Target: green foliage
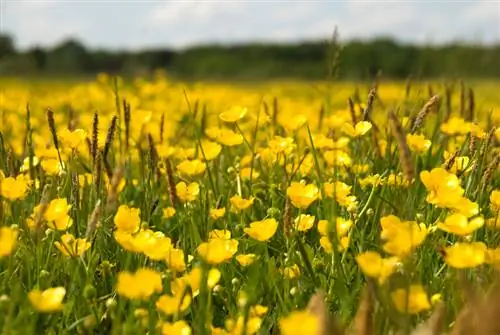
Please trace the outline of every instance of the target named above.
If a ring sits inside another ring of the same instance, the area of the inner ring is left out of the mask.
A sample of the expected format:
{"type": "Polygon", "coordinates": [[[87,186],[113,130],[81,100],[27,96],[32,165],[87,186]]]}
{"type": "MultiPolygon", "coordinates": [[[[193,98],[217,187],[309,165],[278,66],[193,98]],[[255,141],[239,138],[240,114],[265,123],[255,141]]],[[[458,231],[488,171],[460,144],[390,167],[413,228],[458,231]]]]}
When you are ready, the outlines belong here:
{"type": "MultiPolygon", "coordinates": [[[[36,47],[25,52],[16,52],[12,39],[7,35],[0,35],[0,74],[21,74],[41,72],[47,74],[95,74],[99,72],[130,74],[144,74],[159,68],[166,69],[172,74],[185,78],[235,79],[290,78],[324,79],[326,66],[325,57],[328,52],[328,47],[324,40],[291,44],[208,45],[192,47],[184,50],[159,49],[136,51],[120,51],[88,50],[77,40],[68,40],[52,49],[44,49],[36,47]],[[18,66],[26,62],[26,56],[30,61],[30,66],[18,66]]],[[[354,40],[344,44],[339,58],[341,71],[338,76],[345,79],[361,79],[371,78],[380,72],[387,78],[406,78],[410,76],[433,78],[442,76],[449,77],[494,77],[500,75],[500,46],[467,45],[455,44],[436,46],[421,46],[399,43],[389,38],[379,38],[369,41],[354,40]]]]}

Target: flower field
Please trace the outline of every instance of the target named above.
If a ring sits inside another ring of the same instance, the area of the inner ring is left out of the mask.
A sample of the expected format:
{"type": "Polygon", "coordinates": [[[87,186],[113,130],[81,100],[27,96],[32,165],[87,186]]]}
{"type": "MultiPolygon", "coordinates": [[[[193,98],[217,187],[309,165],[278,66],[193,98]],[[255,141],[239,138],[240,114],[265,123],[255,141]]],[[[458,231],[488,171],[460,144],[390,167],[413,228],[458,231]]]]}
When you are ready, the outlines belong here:
{"type": "Polygon", "coordinates": [[[496,270],[500,268],[500,179],[499,168],[500,82],[378,82],[371,84],[277,81],[258,83],[178,83],[159,71],[151,78],[121,79],[102,74],[92,81],[29,81],[1,80],[2,94],[0,101],[0,325],[2,334],[271,334],[295,335],[362,334],[500,334],[500,299],[496,270]]]}

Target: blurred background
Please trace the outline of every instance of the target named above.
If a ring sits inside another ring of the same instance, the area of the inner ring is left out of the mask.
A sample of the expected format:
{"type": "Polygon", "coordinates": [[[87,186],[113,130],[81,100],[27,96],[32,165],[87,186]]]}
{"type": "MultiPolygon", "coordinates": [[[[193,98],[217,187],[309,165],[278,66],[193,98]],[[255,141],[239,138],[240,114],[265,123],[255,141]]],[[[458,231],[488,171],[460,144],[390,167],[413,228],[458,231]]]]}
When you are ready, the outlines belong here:
{"type": "Polygon", "coordinates": [[[500,0],[480,1],[307,1],[213,0],[209,1],[87,0],[1,0],[0,35],[0,76],[93,76],[101,72],[125,75],[146,75],[157,69],[164,69],[170,74],[181,78],[240,79],[294,78],[319,79],[334,75],[339,78],[355,79],[369,78],[381,73],[386,78],[402,79],[411,76],[423,78],[452,77],[492,78],[500,76],[500,0]]]}

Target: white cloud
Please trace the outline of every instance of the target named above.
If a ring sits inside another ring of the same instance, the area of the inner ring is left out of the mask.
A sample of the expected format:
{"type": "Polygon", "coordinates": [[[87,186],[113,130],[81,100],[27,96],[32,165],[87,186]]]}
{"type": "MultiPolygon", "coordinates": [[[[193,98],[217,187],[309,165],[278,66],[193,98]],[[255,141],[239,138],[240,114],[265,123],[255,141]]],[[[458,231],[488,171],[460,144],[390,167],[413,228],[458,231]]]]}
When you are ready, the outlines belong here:
{"type": "Polygon", "coordinates": [[[133,0],[121,1],[105,0],[101,1],[65,0],[47,2],[15,0],[3,0],[3,29],[14,34],[21,48],[32,44],[53,45],[70,36],[75,36],[91,47],[130,48],[159,47],[185,47],[193,44],[217,42],[227,43],[268,40],[279,41],[291,41],[318,38],[329,38],[337,25],[342,39],[365,38],[382,35],[393,36],[405,41],[425,42],[430,38],[436,42],[453,40],[458,38],[468,40],[478,37],[486,41],[500,41],[500,1],[479,0],[475,1],[368,1],[352,0],[343,2],[324,0],[283,1],[219,0],[170,0],[162,2],[133,0]]]}

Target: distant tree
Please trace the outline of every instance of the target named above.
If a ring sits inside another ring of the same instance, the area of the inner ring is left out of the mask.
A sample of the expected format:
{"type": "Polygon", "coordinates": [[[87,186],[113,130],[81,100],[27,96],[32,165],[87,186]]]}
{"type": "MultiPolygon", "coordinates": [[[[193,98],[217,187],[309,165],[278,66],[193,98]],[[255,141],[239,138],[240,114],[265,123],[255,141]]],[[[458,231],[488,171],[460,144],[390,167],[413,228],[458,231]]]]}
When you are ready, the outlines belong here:
{"type": "Polygon", "coordinates": [[[0,33],[0,60],[10,56],[15,55],[16,52],[13,39],[10,35],[0,33]]]}
{"type": "Polygon", "coordinates": [[[42,71],[45,69],[47,61],[47,52],[43,49],[42,48],[37,46],[27,51],[27,55],[32,58],[33,62],[36,67],[37,71],[42,71]]]}
{"type": "Polygon", "coordinates": [[[74,39],[69,39],[60,44],[47,53],[47,69],[54,72],[81,73],[88,69],[90,64],[90,58],[84,46],[78,41],[74,39]]]}

